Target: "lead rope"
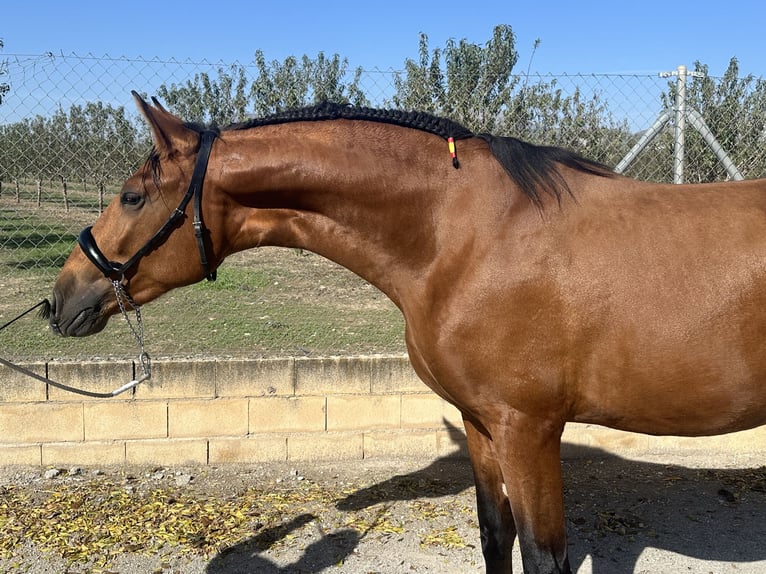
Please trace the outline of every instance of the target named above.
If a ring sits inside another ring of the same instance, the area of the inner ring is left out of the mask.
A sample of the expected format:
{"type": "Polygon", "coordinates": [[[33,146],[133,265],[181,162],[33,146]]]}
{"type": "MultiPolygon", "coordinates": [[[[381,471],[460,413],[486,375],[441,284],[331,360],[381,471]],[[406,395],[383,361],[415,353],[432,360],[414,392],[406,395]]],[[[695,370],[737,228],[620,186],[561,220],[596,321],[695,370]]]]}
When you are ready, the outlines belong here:
{"type": "MultiPolygon", "coordinates": [[[[93,392],[63,384],[40,375],[26,368],[0,357],[0,364],[39,381],[68,392],[95,398],[111,398],[123,393],[135,387],[139,384],[151,378],[151,360],[144,347],[143,334],[143,326],[140,308],[130,296],[122,285],[120,281],[112,281],[119,308],[133,335],[139,348],[138,362],[140,366],[141,375],[122,386],[108,393],[93,392]],[[135,325],[128,316],[127,305],[136,313],[135,325]]],[[[6,323],[0,327],[0,331],[37,308],[42,307],[38,315],[44,318],[50,313],[50,303],[45,299],[6,323]]]]}

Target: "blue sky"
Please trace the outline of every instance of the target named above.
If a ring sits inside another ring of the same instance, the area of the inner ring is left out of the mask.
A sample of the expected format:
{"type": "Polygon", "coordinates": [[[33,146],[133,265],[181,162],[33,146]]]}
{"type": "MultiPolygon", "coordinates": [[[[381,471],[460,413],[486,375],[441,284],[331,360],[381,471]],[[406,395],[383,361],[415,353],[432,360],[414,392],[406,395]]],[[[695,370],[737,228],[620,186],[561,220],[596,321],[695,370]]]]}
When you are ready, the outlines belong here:
{"type": "Polygon", "coordinates": [[[98,1],[44,2],[5,0],[0,8],[0,36],[6,44],[1,55],[53,53],[120,57],[169,58],[248,63],[257,49],[263,50],[268,60],[281,60],[290,55],[314,57],[319,51],[348,58],[351,67],[400,69],[406,58],[417,58],[419,33],[427,33],[430,47],[442,47],[449,37],[483,44],[490,38],[494,25],[510,23],[516,35],[519,59],[515,72],[532,71],[542,73],[654,73],[674,69],[682,63],[692,67],[695,60],[708,64],[711,75],[722,75],[732,57],[738,57],[741,73],[766,77],[766,51],[763,40],[766,3],[751,1],[743,4],[700,1],[565,1],[426,1],[346,2],[338,0],[303,2],[292,0],[264,1],[191,1],[111,2],[98,1]],[[534,41],[539,38],[542,42],[532,58],[534,41]]]}

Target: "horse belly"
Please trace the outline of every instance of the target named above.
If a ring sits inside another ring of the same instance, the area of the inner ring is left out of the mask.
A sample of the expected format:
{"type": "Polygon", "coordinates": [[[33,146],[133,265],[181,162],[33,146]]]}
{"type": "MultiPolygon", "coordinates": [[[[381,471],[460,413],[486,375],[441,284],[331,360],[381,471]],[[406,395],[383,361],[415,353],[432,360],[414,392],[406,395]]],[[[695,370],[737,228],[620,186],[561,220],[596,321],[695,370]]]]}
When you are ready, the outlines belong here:
{"type": "Polygon", "coordinates": [[[567,362],[566,373],[575,406],[572,419],[652,434],[713,435],[766,424],[766,217],[760,206],[762,191],[755,197],[739,196],[724,204],[702,194],[673,195],[670,191],[665,199],[638,212],[623,205],[628,224],[618,230],[608,225],[586,227],[588,234],[571,233],[566,254],[557,270],[567,362]]]}
{"type": "Polygon", "coordinates": [[[587,361],[578,379],[576,408],[572,420],[599,424],[624,430],[653,434],[696,436],[723,434],[766,424],[766,354],[741,343],[734,335],[722,337],[701,333],[696,337],[674,345],[662,340],[635,341],[636,346],[627,349],[623,346],[605,347],[587,361]]]}

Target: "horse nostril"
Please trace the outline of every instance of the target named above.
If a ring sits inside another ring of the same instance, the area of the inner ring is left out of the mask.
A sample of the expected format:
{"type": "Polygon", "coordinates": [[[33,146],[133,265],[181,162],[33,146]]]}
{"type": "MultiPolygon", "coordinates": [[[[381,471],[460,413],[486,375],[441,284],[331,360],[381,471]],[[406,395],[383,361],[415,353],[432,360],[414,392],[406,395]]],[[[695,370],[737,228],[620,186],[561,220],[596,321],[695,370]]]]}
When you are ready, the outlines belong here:
{"type": "Polygon", "coordinates": [[[54,289],[52,295],[49,305],[48,314],[48,318],[51,325],[53,326],[59,318],[59,314],[62,307],[61,302],[61,296],[58,290],[54,289]]]}
{"type": "Polygon", "coordinates": [[[48,320],[51,331],[55,334],[59,336],[63,334],[58,322],[59,318],[59,312],[61,308],[59,294],[54,290],[49,307],[48,320]]]}

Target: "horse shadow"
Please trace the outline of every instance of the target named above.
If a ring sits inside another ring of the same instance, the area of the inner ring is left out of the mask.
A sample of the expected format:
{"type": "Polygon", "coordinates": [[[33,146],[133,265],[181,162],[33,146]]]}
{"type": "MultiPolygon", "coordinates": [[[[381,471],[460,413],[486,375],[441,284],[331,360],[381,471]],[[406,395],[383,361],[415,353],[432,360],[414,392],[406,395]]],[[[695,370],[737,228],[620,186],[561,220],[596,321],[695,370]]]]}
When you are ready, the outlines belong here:
{"type": "Polygon", "coordinates": [[[282,568],[260,555],[262,551],[269,547],[275,542],[288,536],[314,520],[317,516],[310,514],[301,514],[289,521],[276,527],[264,529],[255,536],[225,550],[213,558],[206,569],[207,574],[286,574],[290,572],[315,573],[342,561],[354,551],[362,536],[354,529],[339,530],[324,536],[318,541],[308,546],[298,561],[288,567],[282,568]]]}
{"type": "MultiPolygon", "coordinates": [[[[317,573],[328,567],[341,563],[355,551],[365,534],[353,529],[347,529],[326,534],[309,546],[298,561],[286,567],[281,567],[258,555],[278,540],[283,539],[318,518],[311,514],[302,514],[281,525],[264,531],[225,550],[213,558],[206,568],[206,574],[290,574],[298,572],[305,574],[317,573]]],[[[449,439],[457,448],[448,455],[435,460],[429,465],[410,473],[392,476],[371,486],[354,491],[337,502],[337,509],[343,511],[356,511],[366,509],[381,503],[456,495],[473,486],[473,477],[467,460],[468,454],[464,433],[460,428],[449,425],[446,421],[449,439]]]]}
{"type": "Polygon", "coordinates": [[[629,574],[640,571],[656,571],[659,564],[664,571],[691,571],[720,572],[723,566],[712,563],[728,563],[726,572],[737,571],[737,565],[763,561],[766,566],[766,467],[736,469],[690,468],[679,465],[627,460],[596,448],[567,445],[569,457],[562,462],[565,488],[565,501],[570,561],[574,573],[590,560],[591,568],[582,570],[594,574],[629,574]]]}
{"type": "MultiPolygon", "coordinates": [[[[766,561],[766,469],[704,469],[628,460],[596,448],[566,445],[563,466],[570,561],[573,572],[600,574],[630,574],[639,570],[647,551],[682,555],[683,571],[702,567],[699,562],[727,562],[735,564],[766,561]]],[[[298,562],[282,569],[259,554],[272,543],[301,528],[316,518],[310,514],[301,514],[274,528],[265,530],[215,556],[207,567],[206,574],[286,574],[294,572],[316,573],[341,562],[353,553],[365,535],[351,528],[324,535],[305,549],[298,562]]],[[[474,486],[462,429],[450,428],[450,435],[458,448],[455,452],[411,473],[394,476],[348,494],[335,504],[343,512],[362,510],[381,503],[458,495],[474,486]]],[[[667,555],[655,557],[655,564],[663,564],[667,555]]],[[[521,572],[518,554],[514,560],[521,572]]]]}

